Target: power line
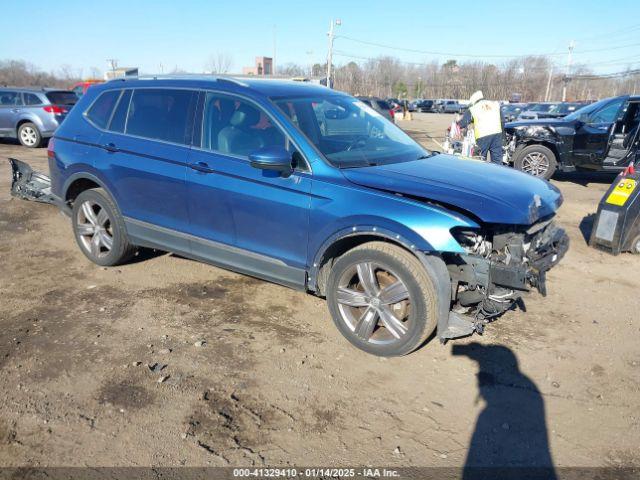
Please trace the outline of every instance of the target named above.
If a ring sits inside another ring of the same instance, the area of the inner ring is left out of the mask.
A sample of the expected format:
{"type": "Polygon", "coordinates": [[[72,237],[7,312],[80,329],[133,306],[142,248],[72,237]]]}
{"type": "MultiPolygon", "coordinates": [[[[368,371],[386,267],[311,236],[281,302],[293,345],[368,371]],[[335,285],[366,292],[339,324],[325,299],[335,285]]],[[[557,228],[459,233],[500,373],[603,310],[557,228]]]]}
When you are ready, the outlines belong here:
{"type": "MultiPolygon", "coordinates": [[[[458,53],[433,51],[399,47],[368,41],[358,39],[344,35],[336,36],[336,37],[361,44],[400,51],[415,53],[453,57],[476,58],[482,59],[485,58],[516,58],[542,56],[564,56],[565,53],[552,52],[546,53],[534,53],[514,55],[502,55],[488,54],[482,55],[458,53]]],[[[631,43],[633,44],[619,45],[612,47],[600,48],[584,50],[577,52],[573,54],[582,54],[599,52],[617,50],[636,46],[640,46],[640,43],[631,43]]]]}

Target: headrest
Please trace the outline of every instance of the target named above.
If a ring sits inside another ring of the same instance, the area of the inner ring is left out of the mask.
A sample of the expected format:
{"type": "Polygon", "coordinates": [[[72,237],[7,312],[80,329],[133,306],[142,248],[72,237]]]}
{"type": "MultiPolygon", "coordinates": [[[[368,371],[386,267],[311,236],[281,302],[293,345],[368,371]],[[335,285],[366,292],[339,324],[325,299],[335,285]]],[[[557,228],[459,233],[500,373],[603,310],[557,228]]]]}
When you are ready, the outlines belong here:
{"type": "Polygon", "coordinates": [[[234,113],[231,118],[230,123],[232,126],[239,127],[249,127],[254,125],[260,121],[260,115],[259,111],[252,107],[247,105],[241,105],[234,113]]]}

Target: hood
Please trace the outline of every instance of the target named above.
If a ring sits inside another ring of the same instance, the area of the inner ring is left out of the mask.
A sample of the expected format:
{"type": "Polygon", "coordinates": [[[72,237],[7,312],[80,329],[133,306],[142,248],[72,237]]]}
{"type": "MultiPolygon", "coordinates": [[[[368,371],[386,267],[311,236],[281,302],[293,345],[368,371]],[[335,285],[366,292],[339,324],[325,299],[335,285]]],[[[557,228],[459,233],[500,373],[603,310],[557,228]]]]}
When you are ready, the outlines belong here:
{"type": "Polygon", "coordinates": [[[508,224],[529,225],[541,218],[553,214],[562,203],[562,196],[559,190],[548,182],[510,168],[475,160],[463,159],[451,155],[439,154],[426,159],[394,164],[359,168],[343,169],[342,173],[350,181],[361,186],[413,196],[458,208],[470,213],[484,222],[508,224]]]}

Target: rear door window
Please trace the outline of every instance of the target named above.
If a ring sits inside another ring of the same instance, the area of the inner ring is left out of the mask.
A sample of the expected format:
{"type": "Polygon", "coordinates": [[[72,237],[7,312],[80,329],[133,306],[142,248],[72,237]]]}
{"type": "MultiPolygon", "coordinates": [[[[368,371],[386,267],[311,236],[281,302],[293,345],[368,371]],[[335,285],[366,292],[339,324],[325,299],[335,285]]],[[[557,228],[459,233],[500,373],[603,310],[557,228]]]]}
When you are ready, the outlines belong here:
{"type": "Polygon", "coordinates": [[[111,90],[102,93],[94,102],[86,113],[86,117],[94,124],[100,128],[105,129],[109,123],[113,110],[120,95],[123,90],[111,90]]]}
{"type": "Polygon", "coordinates": [[[135,89],[129,107],[126,129],[127,134],[179,144],[189,144],[191,140],[191,133],[192,129],[196,95],[194,91],[177,89],[135,89]]]}
{"type": "Polygon", "coordinates": [[[18,92],[10,91],[0,92],[0,106],[12,106],[19,105],[20,94],[18,92]]]}

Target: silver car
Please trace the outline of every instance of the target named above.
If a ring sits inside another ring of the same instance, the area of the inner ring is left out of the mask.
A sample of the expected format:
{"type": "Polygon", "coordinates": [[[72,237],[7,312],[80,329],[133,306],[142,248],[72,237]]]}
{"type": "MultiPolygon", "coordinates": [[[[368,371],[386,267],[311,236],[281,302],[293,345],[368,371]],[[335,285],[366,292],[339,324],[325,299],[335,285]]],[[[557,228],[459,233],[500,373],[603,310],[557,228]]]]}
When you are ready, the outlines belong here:
{"type": "Polygon", "coordinates": [[[0,88],[0,137],[18,139],[22,145],[32,148],[38,147],[43,144],[44,140],[52,136],[69,111],[77,101],[77,96],[71,91],[47,89],[0,88]]]}

